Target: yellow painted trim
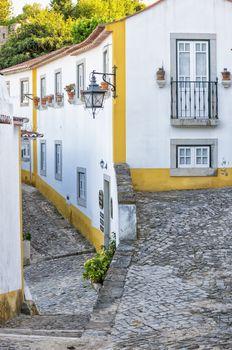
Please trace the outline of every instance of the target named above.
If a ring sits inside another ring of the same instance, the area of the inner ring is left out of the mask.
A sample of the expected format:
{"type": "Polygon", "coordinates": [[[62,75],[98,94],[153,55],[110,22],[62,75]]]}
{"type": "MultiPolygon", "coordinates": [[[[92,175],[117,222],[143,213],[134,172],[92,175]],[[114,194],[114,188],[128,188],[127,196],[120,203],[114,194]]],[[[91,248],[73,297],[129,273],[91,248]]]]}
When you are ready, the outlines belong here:
{"type": "MultiPolygon", "coordinates": [[[[32,182],[35,186],[36,181],[36,177],[38,172],[37,165],[37,139],[33,141],[33,167],[32,182]]],[[[33,96],[37,96],[37,69],[33,69],[32,72],[32,90],[33,96]]],[[[34,104],[32,104],[32,111],[33,119],[32,124],[34,133],[35,132],[37,132],[37,111],[34,107],[34,104]]]]}
{"type": "Polygon", "coordinates": [[[218,176],[202,177],[170,177],[170,169],[131,169],[132,180],[135,190],[140,191],[158,191],[181,190],[194,189],[215,188],[219,188],[223,187],[232,186],[232,168],[226,169],[218,169],[218,176]]]}
{"type": "Polygon", "coordinates": [[[23,170],[22,168],[21,173],[21,178],[22,182],[27,184],[31,184],[30,177],[30,172],[26,170],[23,170]]]}
{"type": "Polygon", "coordinates": [[[113,65],[117,65],[117,76],[116,80],[117,92],[117,98],[113,100],[113,159],[115,163],[126,162],[126,21],[112,23],[106,26],[106,30],[112,31],[113,43],[113,65]]]}
{"type": "Polygon", "coordinates": [[[19,171],[19,213],[20,219],[19,217],[20,223],[20,236],[21,256],[21,281],[22,291],[24,291],[24,272],[23,261],[24,256],[23,237],[23,218],[22,199],[22,187],[21,180],[22,174],[21,176],[22,169],[21,171],[22,166],[21,153],[22,146],[21,135],[21,130],[22,129],[18,128],[18,151],[19,171]]]}
{"type": "Polygon", "coordinates": [[[12,291],[4,294],[0,294],[0,324],[2,324],[8,320],[14,317],[18,314],[20,313],[22,303],[23,299],[23,294],[22,290],[18,290],[16,291],[12,291]]]}
{"type": "Polygon", "coordinates": [[[83,213],[76,207],[72,205],[68,205],[65,198],[63,197],[44,181],[38,176],[37,177],[36,182],[36,186],[39,191],[50,201],[54,204],[57,209],[61,214],[64,217],[87,239],[92,243],[98,251],[104,243],[104,236],[102,232],[98,229],[93,226],[90,218],[83,213]]]}

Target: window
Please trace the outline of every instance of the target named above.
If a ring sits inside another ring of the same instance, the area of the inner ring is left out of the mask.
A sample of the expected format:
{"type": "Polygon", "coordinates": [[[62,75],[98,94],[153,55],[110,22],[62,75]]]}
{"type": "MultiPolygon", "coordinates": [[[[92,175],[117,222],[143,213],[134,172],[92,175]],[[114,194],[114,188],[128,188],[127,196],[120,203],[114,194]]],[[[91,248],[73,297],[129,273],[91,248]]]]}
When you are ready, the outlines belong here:
{"type": "Polygon", "coordinates": [[[55,179],[56,179],[60,181],[62,180],[62,142],[60,141],[55,141],[55,179]]]}
{"type": "Polygon", "coordinates": [[[41,141],[40,144],[40,174],[44,176],[46,176],[46,141],[41,141]]]}
{"type": "Polygon", "coordinates": [[[27,105],[29,104],[29,100],[27,96],[25,95],[28,94],[29,94],[29,80],[27,79],[22,79],[20,82],[20,99],[21,105],[27,105]]]}
{"type": "Polygon", "coordinates": [[[7,81],[6,84],[9,95],[10,95],[10,81],[7,81]]]}
{"type": "Polygon", "coordinates": [[[40,84],[40,90],[41,98],[44,98],[46,95],[46,77],[41,77],[40,84]]]}
{"type": "Polygon", "coordinates": [[[59,70],[55,72],[55,95],[59,94],[58,95],[62,94],[62,75],[61,70],[59,70]]]}
{"type": "Polygon", "coordinates": [[[178,146],[178,167],[181,168],[196,168],[200,167],[205,168],[209,168],[210,166],[210,146],[196,146],[198,147],[193,146],[189,147],[183,146],[178,146]]]}
{"type": "MultiPolygon", "coordinates": [[[[105,73],[109,73],[109,50],[107,47],[105,50],[104,48],[103,55],[103,72],[105,73]]],[[[110,77],[108,76],[106,76],[106,81],[110,82],[110,77]]]]}
{"type": "Polygon", "coordinates": [[[25,162],[29,162],[30,160],[30,141],[28,140],[24,140],[22,143],[21,154],[22,160],[25,162]]]}
{"type": "Polygon", "coordinates": [[[187,177],[192,176],[216,176],[218,168],[218,139],[170,139],[170,175],[173,176],[187,177]]]}
{"type": "Polygon", "coordinates": [[[87,186],[86,173],[86,169],[84,168],[77,168],[77,203],[82,206],[86,207],[87,201],[87,186]]]}
{"type": "Polygon", "coordinates": [[[203,126],[208,125],[216,125],[218,117],[217,84],[217,65],[216,38],[216,34],[188,33],[171,33],[171,76],[172,80],[171,87],[171,109],[172,125],[178,126],[195,125],[203,126]]]}
{"type": "Polygon", "coordinates": [[[82,62],[77,64],[77,98],[80,99],[81,95],[81,91],[84,90],[85,78],[85,69],[84,62],[82,62]]]}

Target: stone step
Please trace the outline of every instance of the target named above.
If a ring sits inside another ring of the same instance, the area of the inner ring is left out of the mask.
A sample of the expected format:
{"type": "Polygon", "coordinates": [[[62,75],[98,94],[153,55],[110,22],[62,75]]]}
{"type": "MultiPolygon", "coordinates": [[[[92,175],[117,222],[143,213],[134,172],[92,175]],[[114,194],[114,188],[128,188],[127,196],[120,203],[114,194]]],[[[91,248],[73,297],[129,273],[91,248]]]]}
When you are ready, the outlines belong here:
{"type": "Polygon", "coordinates": [[[23,335],[21,336],[36,337],[51,337],[72,338],[80,338],[83,332],[83,330],[79,330],[75,329],[75,330],[52,329],[48,330],[44,329],[34,329],[24,328],[26,329],[20,328],[1,328],[0,331],[0,337],[9,335],[12,336],[18,336],[23,335]]]}
{"type": "Polygon", "coordinates": [[[56,350],[94,350],[112,350],[113,348],[110,340],[106,337],[86,337],[82,338],[62,337],[47,336],[31,335],[9,334],[0,334],[0,350],[56,350]]]}

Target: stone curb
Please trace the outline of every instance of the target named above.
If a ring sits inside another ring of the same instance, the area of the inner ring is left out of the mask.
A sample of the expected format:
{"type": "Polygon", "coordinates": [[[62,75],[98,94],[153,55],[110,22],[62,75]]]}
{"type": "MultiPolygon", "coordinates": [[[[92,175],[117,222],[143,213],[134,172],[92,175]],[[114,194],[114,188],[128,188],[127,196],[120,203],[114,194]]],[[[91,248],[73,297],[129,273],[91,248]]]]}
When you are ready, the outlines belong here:
{"type": "Polygon", "coordinates": [[[91,318],[84,331],[83,336],[100,336],[109,335],[114,324],[115,319],[118,307],[122,296],[124,291],[124,287],[127,275],[128,269],[132,260],[132,256],[134,252],[133,241],[122,241],[117,248],[113,259],[110,267],[108,271],[103,285],[99,292],[98,298],[93,310],[91,318]]]}

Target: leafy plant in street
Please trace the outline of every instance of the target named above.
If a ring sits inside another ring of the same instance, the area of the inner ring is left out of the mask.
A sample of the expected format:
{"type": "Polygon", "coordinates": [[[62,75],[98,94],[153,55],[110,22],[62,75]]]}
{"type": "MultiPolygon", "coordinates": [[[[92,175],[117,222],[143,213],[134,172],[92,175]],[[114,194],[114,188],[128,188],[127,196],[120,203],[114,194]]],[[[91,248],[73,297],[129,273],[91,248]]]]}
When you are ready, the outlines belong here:
{"type": "Polygon", "coordinates": [[[116,244],[114,240],[113,239],[110,243],[108,248],[102,247],[102,249],[92,258],[86,261],[84,265],[84,271],[83,275],[84,279],[88,279],[89,280],[93,283],[103,283],[105,277],[108,270],[116,249],[116,244]]]}
{"type": "Polygon", "coordinates": [[[31,241],[31,234],[29,232],[25,234],[25,240],[30,241],[31,241]]]}

